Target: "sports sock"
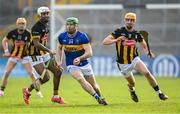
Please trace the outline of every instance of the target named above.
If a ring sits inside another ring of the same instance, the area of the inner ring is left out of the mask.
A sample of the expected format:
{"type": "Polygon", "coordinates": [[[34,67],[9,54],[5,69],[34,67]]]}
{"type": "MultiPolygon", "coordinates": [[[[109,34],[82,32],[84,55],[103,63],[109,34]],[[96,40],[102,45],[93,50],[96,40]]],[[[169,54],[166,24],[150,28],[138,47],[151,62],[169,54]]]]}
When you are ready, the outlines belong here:
{"type": "Polygon", "coordinates": [[[95,92],[92,96],[97,100],[101,99],[101,97],[96,93],[95,92]]]}
{"type": "Polygon", "coordinates": [[[0,90],[4,91],[5,90],[5,86],[1,86],[1,89],[0,90]]]}
{"type": "Polygon", "coordinates": [[[154,89],[157,93],[158,94],[162,93],[161,90],[160,90],[158,85],[157,84],[154,88],[153,86],[154,89]]]}
{"type": "Polygon", "coordinates": [[[59,95],[54,95],[53,98],[59,98],[59,95]]]}
{"type": "Polygon", "coordinates": [[[133,87],[129,89],[131,93],[132,92],[135,92],[135,87],[133,87]]]}

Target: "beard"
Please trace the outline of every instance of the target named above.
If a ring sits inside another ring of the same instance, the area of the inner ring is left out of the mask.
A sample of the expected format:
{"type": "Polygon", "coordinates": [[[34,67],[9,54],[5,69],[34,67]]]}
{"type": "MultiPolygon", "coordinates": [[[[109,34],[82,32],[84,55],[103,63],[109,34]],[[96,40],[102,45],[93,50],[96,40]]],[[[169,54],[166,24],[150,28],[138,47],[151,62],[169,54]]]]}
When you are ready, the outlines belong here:
{"type": "Polygon", "coordinates": [[[18,32],[22,32],[26,29],[22,28],[17,29],[20,31],[18,32]]]}
{"type": "Polygon", "coordinates": [[[49,19],[47,18],[41,18],[40,20],[42,21],[40,22],[47,23],[49,22],[49,19]]]}
{"type": "Polygon", "coordinates": [[[68,30],[68,32],[67,30],[68,34],[73,34],[77,31],[75,30],[68,30]]]}
{"type": "Polygon", "coordinates": [[[127,26],[126,25],[127,29],[131,30],[133,27],[134,26],[127,26]]]}

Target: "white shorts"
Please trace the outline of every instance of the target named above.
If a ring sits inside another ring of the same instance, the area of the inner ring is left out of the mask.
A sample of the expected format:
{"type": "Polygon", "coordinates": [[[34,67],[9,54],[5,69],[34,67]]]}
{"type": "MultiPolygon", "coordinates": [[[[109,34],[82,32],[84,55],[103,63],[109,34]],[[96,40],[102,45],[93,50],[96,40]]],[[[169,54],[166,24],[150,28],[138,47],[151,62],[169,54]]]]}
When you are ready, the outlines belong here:
{"type": "Polygon", "coordinates": [[[88,63],[87,65],[83,66],[79,66],[71,65],[67,66],[67,71],[71,73],[74,71],[78,71],[77,70],[82,72],[85,77],[91,76],[95,76],[94,75],[91,65],[88,63]]]}
{"type": "Polygon", "coordinates": [[[38,65],[36,64],[44,63],[51,59],[50,55],[49,54],[48,52],[47,54],[34,56],[30,56],[29,58],[32,65],[33,66],[38,65]]]}
{"type": "Polygon", "coordinates": [[[23,57],[22,59],[20,59],[16,57],[11,57],[7,60],[9,61],[13,61],[11,62],[18,63],[16,62],[21,61],[22,64],[25,64],[29,62],[29,56],[27,56],[23,57]]]}
{"type": "Polygon", "coordinates": [[[132,75],[132,71],[133,71],[138,61],[142,61],[141,60],[139,57],[135,57],[131,64],[119,64],[118,62],[118,67],[119,67],[122,74],[126,77],[131,76],[132,75]]]}

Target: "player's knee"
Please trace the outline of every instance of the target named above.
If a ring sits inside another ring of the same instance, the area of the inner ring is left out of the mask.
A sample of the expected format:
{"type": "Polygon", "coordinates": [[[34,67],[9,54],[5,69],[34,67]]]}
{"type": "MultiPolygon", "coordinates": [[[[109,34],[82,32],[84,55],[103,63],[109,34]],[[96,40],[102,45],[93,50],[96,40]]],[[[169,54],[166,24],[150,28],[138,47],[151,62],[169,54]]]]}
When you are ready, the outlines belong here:
{"type": "Polygon", "coordinates": [[[55,76],[59,78],[60,78],[62,74],[62,70],[61,69],[56,67],[52,72],[54,75],[55,76]]]}
{"type": "Polygon", "coordinates": [[[76,79],[79,83],[86,83],[86,80],[81,76],[77,76],[76,79]]]}

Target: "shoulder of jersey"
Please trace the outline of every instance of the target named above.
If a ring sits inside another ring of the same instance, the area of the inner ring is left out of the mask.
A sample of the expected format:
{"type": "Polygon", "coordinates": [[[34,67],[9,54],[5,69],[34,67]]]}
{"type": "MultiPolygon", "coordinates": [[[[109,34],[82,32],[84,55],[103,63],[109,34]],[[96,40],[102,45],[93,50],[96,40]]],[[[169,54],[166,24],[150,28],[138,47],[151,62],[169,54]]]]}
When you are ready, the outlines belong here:
{"type": "Polygon", "coordinates": [[[59,37],[60,36],[63,36],[67,34],[66,30],[65,32],[60,33],[59,37]]]}
{"type": "Polygon", "coordinates": [[[17,28],[15,29],[14,29],[8,32],[11,33],[16,33],[17,32],[17,28]]]}
{"type": "Polygon", "coordinates": [[[40,26],[40,24],[38,20],[33,26],[32,29],[34,29],[40,26]]]}
{"type": "Polygon", "coordinates": [[[30,30],[29,29],[25,29],[25,32],[30,33],[30,30]]]}
{"type": "Polygon", "coordinates": [[[80,36],[87,36],[86,33],[79,31],[77,31],[80,36]]]}
{"type": "Polygon", "coordinates": [[[125,29],[124,25],[123,27],[119,28],[119,30],[125,30],[125,29]]]}

